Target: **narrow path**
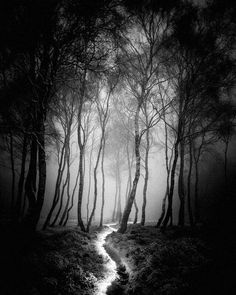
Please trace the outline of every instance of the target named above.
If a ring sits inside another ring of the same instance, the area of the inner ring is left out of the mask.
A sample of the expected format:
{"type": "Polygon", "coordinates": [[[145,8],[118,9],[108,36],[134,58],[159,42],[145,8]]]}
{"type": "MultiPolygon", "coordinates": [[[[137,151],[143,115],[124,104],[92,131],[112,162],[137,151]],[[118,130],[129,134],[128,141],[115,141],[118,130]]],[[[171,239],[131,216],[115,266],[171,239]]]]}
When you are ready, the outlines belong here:
{"type": "Polygon", "coordinates": [[[101,231],[98,235],[98,237],[96,243],[95,242],[97,249],[98,253],[103,256],[105,262],[105,266],[106,270],[105,276],[102,280],[98,281],[97,288],[98,286],[98,291],[96,295],[105,295],[109,286],[118,278],[117,265],[116,263],[111,257],[105,249],[106,237],[114,231],[116,231],[116,229],[111,225],[113,224],[107,224],[105,229],[101,231]]]}

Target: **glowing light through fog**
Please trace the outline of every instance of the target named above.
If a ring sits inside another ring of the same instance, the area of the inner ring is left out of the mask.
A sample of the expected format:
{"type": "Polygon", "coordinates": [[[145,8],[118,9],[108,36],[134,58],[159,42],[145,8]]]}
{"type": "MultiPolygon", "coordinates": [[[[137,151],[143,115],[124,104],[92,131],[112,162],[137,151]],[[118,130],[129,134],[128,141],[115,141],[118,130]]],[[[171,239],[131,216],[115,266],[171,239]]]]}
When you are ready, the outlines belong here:
{"type": "Polygon", "coordinates": [[[106,267],[105,277],[97,283],[98,291],[97,295],[102,295],[106,294],[107,289],[111,284],[118,276],[117,272],[117,268],[116,264],[111,258],[106,251],[104,247],[106,237],[111,233],[114,231],[118,231],[116,229],[112,227],[112,224],[108,225],[107,224],[107,228],[105,228],[102,232],[98,234],[98,237],[96,243],[97,250],[100,255],[102,255],[105,262],[105,269],[106,267]]]}

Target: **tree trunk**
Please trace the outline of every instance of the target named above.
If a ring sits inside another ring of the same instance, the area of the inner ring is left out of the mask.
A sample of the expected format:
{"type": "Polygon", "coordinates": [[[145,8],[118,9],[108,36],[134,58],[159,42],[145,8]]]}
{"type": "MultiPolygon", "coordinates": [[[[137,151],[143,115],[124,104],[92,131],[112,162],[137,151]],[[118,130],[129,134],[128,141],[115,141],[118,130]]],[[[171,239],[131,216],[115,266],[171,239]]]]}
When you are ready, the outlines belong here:
{"type": "Polygon", "coordinates": [[[116,220],[118,220],[119,224],[121,221],[122,216],[121,203],[121,184],[120,167],[120,157],[118,153],[117,164],[117,173],[118,189],[118,194],[117,205],[116,220]]]}
{"type": "MultiPolygon", "coordinates": [[[[69,179],[70,172],[69,174],[70,164],[70,131],[68,131],[68,139],[66,143],[65,153],[64,158],[65,163],[67,167],[67,170],[66,177],[65,181],[62,186],[62,191],[59,198],[60,200],[59,207],[56,215],[53,221],[50,226],[55,226],[56,223],[58,219],[61,212],[63,206],[63,202],[65,189],[68,183],[69,179]]],[[[61,178],[62,178],[64,173],[64,169],[63,169],[61,178]]]]}
{"type": "Polygon", "coordinates": [[[27,149],[28,143],[27,136],[25,133],[24,136],[22,150],[21,167],[19,180],[18,184],[18,188],[16,206],[16,214],[18,221],[20,217],[21,216],[22,198],[23,191],[25,178],[25,169],[27,153],[27,149]]]}
{"type": "Polygon", "coordinates": [[[133,224],[136,224],[138,220],[138,217],[139,209],[137,205],[136,199],[134,199],[135,214],[135,218],[134,219],[133,224]]]}
{"type": "Polygon", "coordinates": [[[122,219],[120,226],[118,230],[119,233],[123,233],[125,232],[127,228],[127,224],[132,207],[135,197],[138,183],[140,175],[140,163],[141,159],[140,154],[140,140],[141,140],[139,132],[139,115],[141,106],[139,102],[138,104],[135,116],[135,151],[136,167],[135,176],[133,182],[132,188],[123,214],[122,219]]]}
{"type": "Polygon", "coordinates": [[[182,140],[180,143],[180,167],[178,183],[178,192],[180,203],[179,214],[178,225],[180,226],[184,226],[185,222],[185,196],[184,177],[184,158],[185,146],[185,142],[182,140]]]}
{"type": "Polygon", "coordinates": [[[84,181],[83,161],[84,155],[84,147],[82,148],[80,148],[80,152],[79,167],[79,171],[80,177],[79,184],[78,201],[77,210],[78,226],[80,226],[81,230],[85,232],[86,231],[82,218],[82,199],[83,195],[84,181]]]}
{"type": "Polygon", "coordinates": [[[165,215],[166,202],[168,195],[167,189],[166,188],[166,192],[164,197],[162,201],[162,212],[160,217],[156,225],[157,228],[161,226],[163,220],[165,215]]]}
{"type": "Polygon", "coordinates": [[[33,229],[33,225],[34,219],[33,221],[34,212],[36,204],[36,188],[37,168],[37,141],[34,135],[31,139],[30,158],[30,160],[29,167],[25,184],[25,194],[28,200],[28,209],[25,217],[23,222],[27,229],[33,229]]]}
{"type": "Polygon", "coordinates": [[[103,225],[103,215],[104,211],[105,197],[105,180],[104,165],[104,161],[105,147],[105,143],[106,141],[104,136],[103,144],[102,155],[101,164],[102,180],[102,201],[101,208],[100,223],[100,227],[104,226],[103,225]]]}
{"type": "Polygon", "coordinates": [[[86,82],[86,77],[87,69],[84,69],[81,88],[79,105],[78,112],[78,117],[77,115],[78,121],[77,138],[80,151],[79,164],[79,175],[80,173],[79,186],[78,198],[77,209],[77,215],[78,225],[81,229],[81,230],[85,232],[86,231],[82,218],[82,204],[84,185],[84,178],[83,163],[85,151],[85,132],[82,125],[82,110],[84,102],[84,98],[86,82]]]}
{"type": "Polygon", "coordinates": [[[69,217],[70,212],[72,209],[74,205],[74,197],[76,189],[78,184],[79,174],[79,169],[78,169],[76,178],[72,194],[71,198],[71,202],[70,206],[67,211],[65,220],[63,224],[64,227],[67,224],[69,217]]]}
{"type": "Polygon", "coordinates": [[[187,183],[187,195],[188,207],[188,211],[190,224],[192,227],[194,223],[193,221],[193,217],[191,203],[191,181],[193,161],[192,149],[192,145],[191,138],[189,138],[189,167],[187,183]]]}
{"type": "Polygon", "coordinates": [[[169,194],[168,197],[168,206],[166,214],[162,224],[163,228],[165,228],[170,221],[170,225],[172,225],[173,221],[173,214],[172,210],[173,198],[175,182],[175,175],[176,167],[178,159],[179,154],[178,151],[179,146],[179,142],[177,139],[174,148],[174,156],[173,163],[171,171],[170,188],[169,194]]]}
{"type": "Polygon", "coordinates": [[[147,199],[147,189],[148,185],[149,173],[148,161],[150,145],[149,134],[149,129],[147,129],[146,134],[146,143],[145,160],[145,176],[144,180],[143,195],[142,215],[141,220],[141,225],[144,226],[145,224],[146,215],[145,215],[147,199]]]}
{"type": "Polygon", "coordinates": [[[70,166],[68,162],[67,167],[68,167],[67,172],[67,199],[65,207],[59,223],[60,226],[62,226],[65,220],[69,205],[71,196],[70,193],[70,166]]]}
{"type": "Polygon", "coordinates": [[[96,163],[94,170],[94,199],[92,212],[91,212],[88,224],[87,225],[87,232],[88,232],[94,215],[95,213],[97,201],[97,170],[100,159],[102,147],[103,145],[104,135],[104,131],[103,129],[102,134],[99,147],[96,163]]]}
{"type": "Polygon", "coordinates": [[[67,181],[67,190],[66,188],[67,194],[67,198],[65,207],[60,220],[59,225],[61,226],[65,220],[69,205],[71,196],[70,193],[70,145],[68,142],[66,157],[67,169],[67,173],[66,177],[67,181]]]}
{"type": "MultiPolygon", "coordinates": [[[[171,150],[171,156],[169,161],[168,150],[168,132],[166,120],[165,113],[163,114],[164,118],[165,134],[165,161],[167,177],[166,180],[166,192],[164,197],[162,201],[162,212],[160,217],[156,225],[157,228],[161,226],[162,223],[165,216],[166,210],[166,201],[169,195],[170,186],[169,182],[170,174],[170,169],[173,156],[173,147],[171,150]]],[[[162,99],[162,107],[164,110],[164,103],[162,99]]]]}
{"type": "Polygon", "coordinates": [[[53,213],[58,203],[60,194],[59,191],[59,190],[61,183],[62,177],[66,163],[65,151],[66,145],[67,137],[65,134],[65,137],[63,145],[61,152],[59,164],[58,170],[57,177],[54,194],[53,202],[50,210],[43,226],[43,231],[50,223],[50,221],[53,213]]]}
{"type": "Polygon", "coordinates": [[[127,202],[131,189],[131,184],[132,174],[131,176],[132,170],[131,172],[132,167],[131,167],[132,165],[130,160],[129,145],[128,146],[129,142],[128,140],[126,148],[127,161],[128,165],[128,179],[127,183],[126,196],[126,202],[127,202]]]}
{"type": "Polygon", "coordinates": [[[41,119],[38,137],[38,146],[39,144],[38,151],[38,161],[39,175],[38,186],[37,201],[35,210],[34,223],[34,229],[36,229],[40,216],[44,201],[46,182],[46,163],[45,144],[45,140],[44,135],[45,137],[45,131],[44,120],[42,117],[41,119]]]}
{"type": "Polygon", "coordinates": [[[65,182],[63,180],[62,190],[60,194],[59,200],[60,200],[59,206],[58,210],[54,219],[50,225],[51,227],[55,226],[61,212],[63,206],[63,202],[65,189],[67,185],[68,181],[68,174],[67,174],[65,182]]]}
{"type": "Polygon", "coordinates": [[[170,158],[169,160],[168,153],[168,147],[166,144],[166,164],[167,178],[166,183],[167,181],[166,188],[166,192],[164,197],[162,201],[162,212],[160,217],[156,225],[157,228],[161,226],[162,223],[165,216],[166,208],[166,201],[168,198],[170,191],[170,186],[169,182],[170,178],[170,169],[173,157],[173,149],[172,147],[171,154],[170,158]]]}
{"type": "MultiPolygon", "coordinates": [[[[195,223],[199,223],[200,221],[200,217],[199,198],[199,166],[198,166],[201,155],[201,151],[204,144],[204,142],[205,134],[203,134],[201,143],[198,149],[194,148],[193,150],[193,154],[195,169],[195,175],[194,194],[194,211],[195,223]]],[[[194,144],[194,141],[193,142],[194,144]]]]}
{"type": "Polygon", "coordinates": [[[129,175],[127,181],[126,185],[125,200],[125,202],[127,202],[130,190],[129,187],[130,189],[130,185],[131,181],[129,177],[129,175]]]}
{"type": "Polygon", "coordinates": [[[114,205],[112,217],[112,222],[115,222],[116,220],[115,221],[116,215],[117,199],[118,191],[118,183],[117,174],[117,170],[116,172],[116,178],[115,182],[116,186],[115,196],[115,200],[114,205]]]}
{"type": "Polygon", "coordinates": [[[90,199],[91,183],[91,177],[92,161],[92,157],[94,146],[94,133],[93,131],[92,145],[89,158],[89,182],[88,187],[87,202],[86,206],[87,212],[87,216],[86,221],[87,219],[87,223],[88,225],[89,215],[89,207],[90,199]]]}

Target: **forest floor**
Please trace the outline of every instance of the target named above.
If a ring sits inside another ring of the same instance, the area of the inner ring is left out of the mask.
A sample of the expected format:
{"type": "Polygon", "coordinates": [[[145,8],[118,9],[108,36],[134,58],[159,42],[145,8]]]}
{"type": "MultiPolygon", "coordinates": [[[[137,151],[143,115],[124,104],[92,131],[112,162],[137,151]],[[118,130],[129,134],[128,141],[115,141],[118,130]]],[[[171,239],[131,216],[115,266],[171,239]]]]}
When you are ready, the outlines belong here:
{"type": "Polygon", "coordinates": [[[71,227],[69,228],[52,228],[45,231],[40,231],[35,234],[30,236],[26,236],[18,231],[15,233],[9,229],[2,232],[2,241],[0,257],[1,272],[0,287],[0,294],[19,295],[90,295],[96,293],[96,282],[103,277],[104,271],[104,262],[101,256],[97,254],[96,246],[94,242],[98,233],[98,229],[94,228],[90,234],[81,232],[77,227],[71,227]]]}
{"type": "Polygon", "coordinates": [[[153,226],[129,225],[126,233],[122,235],[114,231],[107,239],[107,246],[111,252],[117,253],[128,271],[129,275],[129,281],[117,279],[108,290],[108,295],[122,294],[137,295],[201,295],[236,294],[236,283],[235,279],[236,267],[235,243],[234,236],[235,232],[221,232],[210,229],[197,228],[193,229],[186,227],[181,229],[177,227],[162,232],[153,226]]]}
{"type": "MultiPolygon", "coordinates": [[[[126,233],[122,235],[114,232],[106,238],[106,249],[110,256],[117,262],[120,277],[108,288],[107,295],[124,294],[131,295],[186,295],[236,294],[235,277],[235,245],[233,233],[228,234],[216,232],[209,230],[197,229],[193,230],[188,228],[181,229],[177,228],[167,229],[164,233],[152,226],[129,225],[126,233]]],[[[95,242],[100,229],[94,228],[90,234],[84,233],[75,227],[50,229],[43,232],[38,232],[31,236],[26,236],[19,232],[15,232],[9,228],[1,228],[1,243],[0,262],[1,268],[0,295],[89,295],[96,294],[96,283],[104,276],[104,262],[102,257],[97,254],[95,242]]]]}

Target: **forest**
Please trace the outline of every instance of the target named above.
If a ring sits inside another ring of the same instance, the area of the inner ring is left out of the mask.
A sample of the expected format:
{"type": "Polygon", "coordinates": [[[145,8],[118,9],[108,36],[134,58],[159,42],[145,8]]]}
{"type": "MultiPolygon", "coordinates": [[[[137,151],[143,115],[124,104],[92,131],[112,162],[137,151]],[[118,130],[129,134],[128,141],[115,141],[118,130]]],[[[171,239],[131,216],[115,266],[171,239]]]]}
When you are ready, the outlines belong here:
{"type": "Polygon", "coordinates": [[[205,0],[1,0],[0,5],[0,220],[1,247],[0,260],[4,275],[0,281],[0,293],[4,295],[39,295],[112,294],[137,295],[234,294],[236,290],[234,275],[236,268],[235,219],[236,169],[235,145],[236,141],[236,6],[234,1],[205,0]]]}

